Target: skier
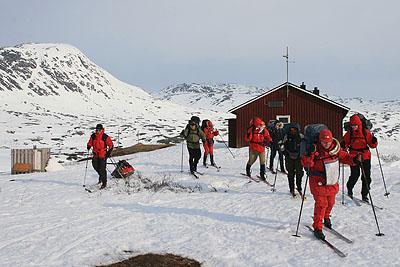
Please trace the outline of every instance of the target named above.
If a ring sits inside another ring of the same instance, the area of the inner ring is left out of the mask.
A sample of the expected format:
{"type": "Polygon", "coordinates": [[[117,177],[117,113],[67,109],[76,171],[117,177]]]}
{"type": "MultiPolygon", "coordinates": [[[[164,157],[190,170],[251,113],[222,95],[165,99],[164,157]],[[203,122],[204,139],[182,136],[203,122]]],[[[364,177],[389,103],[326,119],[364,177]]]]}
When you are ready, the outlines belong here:
{"type": "Polygon", "coordinates": [[[206,168],[207,164],[207,157],[209,153],[210,155],[211,166],[216,166],[215,162],[214,161],[213,147],[214,141],[214,137],[219,135],[219,134],[218,130],[215,130],[213,124],[210,120],[203,120],[202,124],[203,124],[201,128],[202,128],[206,137],[206,142],[203,142],[204,153],[203,158],[203,164],[206,168]]]}
{"type": "Polygon", "coordinates": [[[251,175],[251,167],[253,163],[257,160],[257,157],[259,157],[260,165],[260,179],[264,181],[266,180],[265,173],[265,146],[269,144],[272,140],[266,127],[264,122],[260,118],[256,117],[250,121],[250,126],[247,131],[245,137],[245,141],[249,143],[249,159],[246,166],[246,175],[250,177],[251,175]]]}
{"type": "Polygon", "coordinates": [[[368,196],[369,188],[370,190],[371,179],[370,175],[371,171],[371,153],[369,148],[376,148],[378,144],[377,138],[367,129],[362,126],[362,122],[359,116],[356,114],[350,117],[350,123],[351,129],[345,133],[343,137],[342,146],[344,149],[348,149],[351,155],[360,154],[362,159],[361,164],[359,165],[353,164],[350,166],[351,172],[349,179],[347,183],[347,190],[349,198],[353,198],[353,189],[358,180],[360,173],[360,165],[364,168],[365,176],[367,177],[362,177],[362,184],[361,195],[363,201],[369,202],[368,196]]]}
{"type": "Polygon", "coordinates": [[[350,154],[342,149],[338,141],[332,137],[331,130],[325,129],[320,131],[319,136],[319,142],[315,145],[314,150],[310,155],[305,154],[301,157],[301,161],[309,176],[310,180],[310,190],[315,200],[314,209],[314,221],[313,225],[315,237],[319,239],[326,239],[322,231],[323,225],[328,228],[333,227],[330,218],[330,214],[335,202],[335,197],[339,189],[338,181],[339,175],[339,162],[350,165],[350,164],[359,162],[359,157],[350,154]]]}
{"type": "Polygon", "coordinates": [[[283,157],[283,153],[280,149],[280,144],[281,144],[284,137],[285,133],[283,128],[284,126],[282,122],[277,122],[271,133],[272,142],[270,144],[271,152],[269,166],[270,171],[274,173],[275,172],[273,168],[274,162],[275,157],[277,152],[278,152],[280,166],[280,170],[281,172],[285,172],[283,157]]]}
{"type": "Polygon", "coordinates": [[[102,124],[97,124],[95,129],[95,133],[92,134],[87,144],[88,151],[93,147],[92,167],[95,169],[99,176],[98,184],[102,184],[100,188],[101,189],[105,188],[107,184],[106,162],[108,157],[110,157],[111,153],[113,149],[113,143],[111,139],[108,135],[104,133],[104,129],[102,124]]]}
{"type": "Polygon", "coordinates": [[[303,167],[301,164],[300,149],[300,144],[303,136],[300,132],[298,124],[292,124],[289,126],[288,133],[284,137],[282,142],[283,152],[285,156],[285,161],[286,169],[288,173],[287,175],[288,179],[289,189],[292,196],[295,197],[295,176],[296,178],[296,184],[297,190],[301,196],[302,194],[302,178],[304,174],[303,167]]]}
{"type": "Polygon", "coordinates": [[[203,145],[206,141],[206,137],[204,133],[200,128],[199,123],[200,120],[197,120],[194,115],[181,133],[181,136],[186,139],[187,147],[189,154],[189,162],[190,170],[191,174],[195,175],[195,172],[197,172],[197,166],[198,162],[201,157],[200,142],[199,144],[200,138],[203,142],[203,145]]]}

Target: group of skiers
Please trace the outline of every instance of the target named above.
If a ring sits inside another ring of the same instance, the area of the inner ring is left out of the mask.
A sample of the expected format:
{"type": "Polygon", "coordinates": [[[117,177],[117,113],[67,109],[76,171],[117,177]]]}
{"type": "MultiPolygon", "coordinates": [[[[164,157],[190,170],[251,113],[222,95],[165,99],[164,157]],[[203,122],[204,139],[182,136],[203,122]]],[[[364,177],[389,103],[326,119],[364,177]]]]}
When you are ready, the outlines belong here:
{"type": "MultiPolygon", "coordinates": [[[[373,136],[369,129],[365,128],[358,114],[350,117],[350,126],[340,142],[332,136],[332,132],[327,128],[320,131],[316,142],[308,152],[301,151],[301,147],[304,137],[298,124],[290,123],[284,130],[284,123],[277,121],[268,127],[260,117],[253,117],[245,134],[245,140],[249,145],[249,156],[246,166],[246,175],[251,177],[251,167],[258,158],[260,165],[260,180],[266,181],[266,147],[270,147],[271,151],[269,166],[270,171],[274,171],[274,158],[278,152],[280,171],[286,173],[284,165],[286,166],[289,189],[291,195],[295,198],[295,183],[297,192],[302,196],[302,179],[305,168],[310,180],[310,189],[315,201],[314,208],[314,235],[321,240],[325,238],[322,230],[323,226],[331,228],[330,214],[335,203],[335,197],[339,190],[338,179],[339,163],[350,165],[351,174],[347,183],[347,195],[353,199],[353,189],[360,176],[360,167],[362,175],[362,188],[361,192],[362,200],[368,202],[368,194],[371,182],[371,157],[370,148],[376,148],[378,144],[377,138],[373,136]]],[[[197,166],[201,156],[200,139],[204,147],[203,164],[207,168],[207,159],[209,154],[211,166],[219,168],[215,163],[213,149],[214,137],[220,135],[210,120],[204,120],[200,128],[200,118],[193,115],[180,135],[186,140],[187,147],[189,154],[189,163],[190,173],[197,177],[197,166]]],[[[97,124],[95,132],[91,135],[87,145],[88,152],[93,147],[92,165],[99,175],[100,189],[105,188],[107,184],[106,162],[113,149],[113,143],[110,137],[104,133],[103,125],[97,124]]]]}
{"type": "Polygon", "coordinates": [[[305,169],[309,176],[311,193],[315,201],[314,208],[314,235],[321,240],[325,238],[322,231],[323,227],[332,228],[330,214],[335,203],[335,197],[339,190],[338,180],[339,176],[339,163],[350,165],[351,174],[347,183],[347,195],[353,199],[353,189],[360,176],[360,168],[362,175],[362,186],[361,195],[363,201],[369,202],[368,195],[371,182],[371,154],[369,148],[377,148],[377,138],[364,126],[358,113],[350,117],[350,127],[345,134],[341,143],[332,136],[332,132],[328,129],[323,129],[319,132],[317,141],[308,153],[304,153],[301,148],[303,137],[297,124],[290,123],[285,131],[282,122],[276,122],[268,129],[260,118],[256,117],[251,120],[244,139],[249,143],[249,159],[246,166],[246,175],[251,176],[251,166],[258,156],[260,161],[260,179],[265,181],[265,147],[269,146],[271,150],[269,169],[273,171],[273,164],[276,153],[279,152],[279,169],[284,172],[283,156],[284,154],[290,194],[295,197],[295,176],[297,190],[302,196],[302,179],[305,169]]]}

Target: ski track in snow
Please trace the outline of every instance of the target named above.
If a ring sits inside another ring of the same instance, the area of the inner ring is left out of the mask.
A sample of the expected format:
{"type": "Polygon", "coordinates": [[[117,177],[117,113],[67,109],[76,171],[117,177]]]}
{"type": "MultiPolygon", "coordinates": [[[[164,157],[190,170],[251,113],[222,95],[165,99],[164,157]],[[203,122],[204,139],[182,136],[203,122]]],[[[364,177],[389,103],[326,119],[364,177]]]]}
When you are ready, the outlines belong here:
{"type": "MultiPolygon", "coordinates": [[[[233,159],[223,145],[217,143],[215,151],[216,160],[222,167],[220,172],[199,166],[199,171],[206,173],[196,181],[186,172],[180,173],[180,146],[129,156],[131,162],[143,176],[153,180],[171,179],[182,184],[199,184],[203,191],[191,193],[157,192],[142,191],[127,195],[122,181],[109,179],[109,189],[88,194],[82,186],[85,163],[70,164],[62,171],[14,176],[2,174],[0,184],[1,217],[0,266],[91,266],[115,262],[137,254],[151,252],[172,253],[193,258],[208,266],[313,266],[321,264],[335,266],[374,265],[391,266],[400,264],[397,256],[399,252],[398,242],[400,235],[393,226],[400,221],[400,213],[398,208],[400,187],[396,178],[400,165],[397,161],[384,164],[385,177],[390,193],[389,199],[383,196],[384,191],[376,157],[372,161],[372,192],[374,203],[385,208],[381,211],[376,210],[380,227],[385,237],[376,237],[377,229],[370,206],[364,204],[359,208],[347,198],[343,206],[341,192],[337,196],[337,201],[332,213],[332,222],[339,232],[354,240],[354,244],[348,244],[326,231],[327,239],[348,255],[344,260],[333,253],[314,238],[302,225],[311,222],[314,202],[308,187],[299,232],[301,238],[292,237],[296,230],[297,220],[302,198],[292,199],[289,194],[286,175],[278,174],[275,192],[271,192],[270,187],[262,183],[249,182],[242,174],[247,158],[247,149],[233,149],[237,159],[233,159]]],[[[89,166],[86,181],[88,185],[97,181],[96,173],[89,166]]],[[[253,174],[258,173],[258,162],[252,168],[253,174]]],[[[272,182],[275,175],[267,173],[267,179],[272,182]]],[[[185,150],[184,159],[185,171],[187,167],[187,154],[185,150]]],[[[356,186],[355,192],[360,191],[360,181],[356,186]]],[[[346,168],[346,180],[350,171],[346,168]]],[[[385,148],[381,148],[383,154],[387,153],[385,148]]]]}

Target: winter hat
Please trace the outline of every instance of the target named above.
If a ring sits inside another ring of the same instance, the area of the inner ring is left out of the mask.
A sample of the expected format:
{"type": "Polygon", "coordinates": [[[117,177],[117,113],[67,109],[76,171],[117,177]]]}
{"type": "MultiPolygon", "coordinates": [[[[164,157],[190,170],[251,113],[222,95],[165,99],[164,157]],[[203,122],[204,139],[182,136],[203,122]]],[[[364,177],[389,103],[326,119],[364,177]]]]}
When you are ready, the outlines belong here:
{"type": "Polygon", "coordinates": [[[327,129],[324,129],[320,131],[319,138],[320,142],[332,142],[333,140],[332,132],[331,131],[327,129]]]}
{"type": "Polygon", "coordinates": [[[350,125],[356,125],[361,126],[362,124],[361,120],[357,114],[353,115],[350,118],[350,125]]]}
{"type": "Polygon", "coordinates": [[[100,130],[104,129],[102,124],[97,124],[96,126],[96,130],[100,130]]]}
{"type": "Polygon", "coordinates": [[[258,127],[262,125],[263,123],[263,122],[259,117],[255,117],[253,120],[253,122],[254,126],[258,127]]]}
{"type": "Polygon", "coordinates": [[[207,121],[207,127],[208,127],[212,128],[213,127],[213,123],[211,121],[207,121]]]}

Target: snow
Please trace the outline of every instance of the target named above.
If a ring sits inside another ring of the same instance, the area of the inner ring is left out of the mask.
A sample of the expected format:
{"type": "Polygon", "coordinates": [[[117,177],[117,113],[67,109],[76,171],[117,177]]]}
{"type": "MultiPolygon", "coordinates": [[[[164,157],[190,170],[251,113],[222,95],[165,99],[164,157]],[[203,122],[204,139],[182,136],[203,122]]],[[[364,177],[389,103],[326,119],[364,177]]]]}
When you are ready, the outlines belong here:
{"type": "MultiPolygon", "coordinates": [[[[0,182],[1,221],[0,226],[0,261],[3,266],[90,266],[115,262],[138,254],[150,252],[173,253],[196,259],[206,266],[284,266],[291,265],[312,266],[324,264],[335,266],[374,265],[391,266],[400,264],[398,259],[400,234],[393,225],[399,224],[400,212],[398,208],[400,185],[396,177],[400,169],[399,161],[383,163],[386,182],[390,194],[389,198],[383,197],[384,191],[376,156],[372,162],[372,195],[375,204],[385,209],[376,211],[380,228],[385,235],[379,238],[371,207],[366,205],[358,207],[346,199],[347,206],[341,205],[341,194],[337,194],[337,202],[333,210],[332,222],[337,230],[354,240],[354,244],[347,244],[326,232],[328,238],[349,256],[343,259],[314,239],[312,235],[303,225],[310,224],[313,210],[313,198],[307,192],[300,229],[301,238],[291,237],[295,233],[301,200],[290,198],[286,178],[282,173],[277,176],[277,192],[273,193],[267,185],[251,182],[239,173],[243,171],[247,158],[247,148],[233,149],[235,160],[223,144],[218,143],[215,150],[216,160],[222,167],[220,172],[213,168],[198,167],[205,174],[197,181],[188,172],[186,148],[184,152],[184,172],[181,174],[181,145],[155,151],[124,157],[137,169],[141,176],[157,182],[166,178],[185,185],[199,185],[200,190],[192,193],[181,192],[141,190],[130,194],[123,181],[109,179],[108,190],[87,193],[82,186],[85,170],[85,162],[65,166],[65,170],[14,176],[2,174],[0,182]]],[[[87,184],[97,183],[97,176],[89,163],[86,180],[87,184]]],[[[259,171],[256,163],[252,168],[254,174],[259,171]]],[[[387,147],[382,147],[381,155],[386,155],[387,147]]],[[[360,182],[356,185],[355,192],[360,191],[360,182]]],[[[268,174],[268,180],[273,181],[273,174],[268,174]]]]}
{"type": "MultiPolygon", "coordinates": [[[[248,155],[248,148],[232,149],[234,159],[223,143],[217,142],[215,148],[215,160],[222,168],[219,173],[215,168],[199,168],[204,174],[197,180],[188,173],[187,149],[180,144],[156,151],[136,154],[115,159],[126,159],[138,170],[128,182],[109,178],[107,189],[88,194],[82,184],[92,189],[98,178],[90,163],[66,159],[67,155],[83,153],[92,128],[99,122],[105,122],[106,131],[117,144],[118,131],[122,145],[127,146],[140,142],[154,143],[163,138],[176,136],[185,125],[192,114],[213,119],[226,141],[226,121],[228,108],[253,97],[260,89],[234,85],[189,85],[190,92],[174,95],[168,89],[158,100],[141,89],[119,81],[89,60],[76,47],[60,44],[26,44],[12,49],[35,61],[39,67],[42,60],[52,68],[71,74],[67,76],[76,83],[92,81],[93,88],[84,86],[81,92],[72,92],[60,87],[57,95],[38,96],[33,93],[19,73],[12,73],[23,90],[0,90],[0,266],[92,266],[120,261],[135,255],[153,252],[177,254],[195,259],[207,266],[315,266],[319,265],[342,266],[400,266],[399,233],[396,226],[400,223],[399,195],[400,187],[398,176],[400,169],[400,123],[399,100],[377,102],[358,98],[346,99],[338,97],[331,99],[352,108],[350,114],[361,112],[374,122],[373,132],[379,137],[379,152],[389,196],[386,197],[376,152],[372,150],[372,196],[375,204],[385,209],[376,211],[380,229],[385,235],[381,237],[374,235],[378,232],[371,206],[363,204],[360,208],[346,198],[343,206],[341,191],[337,196],[337,201],[332,213],[332,223],[337,230],[355,242],[349,245],[326,232],[327,238],[347,254],[346,258],[339,257],[313,237],[303,224],[311,224],[314,203],[308,187],[299,232],[301,238],[294,238],[301,203],[301,199],[291,199],[288,190],[287,178],[282,174],[278,174],[275,194],[266,184],[250,182],[243,174],[248,155]],[[30,148],[51,147],[51,158],[46,172],[18,175],[10,175],[10,148],[30,148]],[[72,66],[58,61],[64,57],[71,60],[72,66]],[[181,173],[181,151],[184,155],[183,168],[181,173]],[[191,103],[191,107],[184,107],[184,103],[191,103]],[[88,70],[80,65],[90,66],[88,70]]],[[[35,68],[29,81],[39,86],[45,83],[59,85],[53,80],[39,74],[40,68],[35,68]]],[[[353,191],[359,196],[361,184],[360,180],[353,191]]],[[[258,162],[251,167],[254,174],[259,172],[258,162]]],[[[268,174],[268,180],[273,181],[274,175],[268,174]]],[[[107,165],[109,172],[114,170],[112,165],[107,165]]],[[[350,171],[346,168],[345,183],[350,171]]],[[[10,76],[0,70],[0,75],[10,76]]]]}

